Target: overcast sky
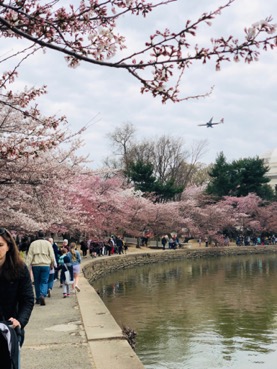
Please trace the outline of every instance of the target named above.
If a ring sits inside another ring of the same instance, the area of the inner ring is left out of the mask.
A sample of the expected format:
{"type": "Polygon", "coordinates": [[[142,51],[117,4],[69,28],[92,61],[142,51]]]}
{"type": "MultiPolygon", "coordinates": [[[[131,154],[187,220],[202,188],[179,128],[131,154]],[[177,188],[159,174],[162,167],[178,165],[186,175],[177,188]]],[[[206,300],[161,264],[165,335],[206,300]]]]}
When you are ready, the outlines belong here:
{"type": "MultiPolygon", "coordinates": [[[[207,140],[208,144],[207,152],[201,160],[206,163],[214,162],[218,152],[223,151],[228,161],[245,157],[253,157],[277,147],[277,54],[275,50],[262,54],[258,62],[248,65],[243,62],[223,64],[220,72],[215,71],[214,65],[205,66],[201,64],[193,66],[186,75],[181,86],[184,95],[189,95],[207,92],[214,84],[214,90],[212,96],[199,100],[191,100],[174,104],[169,102],[165,105],[150,95],[141,95],[139,83],[130,76],[127,72],[84,64],[75,69],[68,69],[62,56],[49,52],[43,55],[36,55],[22,67],[19,78],[20,85],[36,86],[47,84],[49,94],[41,100],[43,111],[48,114],[66,114],[73,130],[84,125],[96,115],[96,119],[85,135],[85,145],[79,153],[90,153],[93,168],[100,168],[104,158],[111,155],[112,150],[106,135],[124,122],[130,122],[136,127],[138,140],[159,137],[164,134],[182,138],[185,147],[189,148],[195,141],[207,140]],[[216,122],[224,117],[225,123],[209,129],[197,125],[208,121],[212,116],[216,122]]],[[[226,2],[220,0],[180,0],[153,12],[148,19],[139,18],[130,20],[126,18],[120,22],[120,28],[127,37],[129,45],[134,48],[147,40],[146,36],[159,28],[169,27],[173,32],[188,19],[196,20],[203,12],[213,10],[226,2]]],[[[201,46],[201,42],[212,37],[231,34],[244,37],[243,29],[271,14],[277,24],[277,0],[236,0],[234,4],[215,20],[212,27],[202,26],[197,41],[201,46]]]]}

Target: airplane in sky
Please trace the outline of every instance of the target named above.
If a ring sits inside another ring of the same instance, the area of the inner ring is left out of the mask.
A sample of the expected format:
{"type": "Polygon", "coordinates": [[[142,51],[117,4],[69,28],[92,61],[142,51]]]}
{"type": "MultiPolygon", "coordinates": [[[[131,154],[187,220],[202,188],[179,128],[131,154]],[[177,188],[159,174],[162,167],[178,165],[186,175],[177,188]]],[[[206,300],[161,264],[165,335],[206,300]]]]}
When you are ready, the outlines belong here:
{"type": "Polygon", "coordinates": [[[198,126],[206,126],[208,128],[213,128],[213,125],[223,124],[224,122],[224,118],[223,118],[218,122],[212,122],[213,118],[213,116],[207,123],[203,124],[199,124],[198,126]]]}

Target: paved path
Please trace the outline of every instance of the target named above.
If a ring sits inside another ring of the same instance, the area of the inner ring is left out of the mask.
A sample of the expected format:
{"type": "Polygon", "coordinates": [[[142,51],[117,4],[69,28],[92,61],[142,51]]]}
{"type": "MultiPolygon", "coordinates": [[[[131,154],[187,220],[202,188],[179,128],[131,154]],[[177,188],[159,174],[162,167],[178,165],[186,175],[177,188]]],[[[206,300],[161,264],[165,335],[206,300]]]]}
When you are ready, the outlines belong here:
{"type": "Polygon", "coordinates": [[[68,298],[63,298],[62,294],[62,290],[59,286],[58,280],[54,286],[51,298],[46,298],[46,306],[35,305],[30,321],[26,328],[26,337],[21,354],[21,369],[93,369],[95,368],[86,337],[81,315],[76,296],[72,295],[68,298]]]}

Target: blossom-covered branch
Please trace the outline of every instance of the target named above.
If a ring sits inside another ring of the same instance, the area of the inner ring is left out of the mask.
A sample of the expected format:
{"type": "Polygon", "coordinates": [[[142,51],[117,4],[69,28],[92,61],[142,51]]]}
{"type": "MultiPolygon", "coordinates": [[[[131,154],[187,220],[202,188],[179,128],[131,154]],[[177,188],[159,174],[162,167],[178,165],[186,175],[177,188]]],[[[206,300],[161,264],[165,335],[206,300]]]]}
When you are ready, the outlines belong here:
{"type": "Polygon", "coordinates": [[[169,100],[176,102],[186,99],[204,96],[207,94],[192,96],[182,96],[179,90],[182,77],[184,73],[192,63],[201,61],[202,63],[213,62],[217,71],[221,68],[222,61],[243,60],[248,63],[258,59],[261,51],[276,48],[276,27],[273,23],[273,19],[269,17],[245,29],[245,36],[242,42],[232,36],[226,38],[222,37],[211,40],[210,46],[202,46],[192,43],[192,38],[197,37],[197,30],[201,24],[210,26],[214,18],[220,15],[222,11],[232,5],[235,0],[229,0],[226,4],[211,12],[202,14],[197,21],[187,20],[185,27],[177,32],[172,32],[168,27],[163,31],[157,30],[150,38],[141,49],[122,58],[121,52],[127,48],[126,37],[117,32],[117,20],[124,15],[140,15],[144,17],[157,7],[171,3],[178,0],[164,0],[155,4],[141,0],[108,0],[102,3],[96,0],[80,1],[76,4],[67,4],[62,1],[47,2],[43,4],[36,0],[0,1],[0,33],[1,37],[24,39],[29,40],[34,45],[54,50],[64,54],[69,67],[77,67],[80,61],[108,67],[125,69],[142,84],[141,93],[149,92],[155,97],[159,95],[164,103],[169,100]],[[152,72],[151,80],[148,69],[152,72]]]}

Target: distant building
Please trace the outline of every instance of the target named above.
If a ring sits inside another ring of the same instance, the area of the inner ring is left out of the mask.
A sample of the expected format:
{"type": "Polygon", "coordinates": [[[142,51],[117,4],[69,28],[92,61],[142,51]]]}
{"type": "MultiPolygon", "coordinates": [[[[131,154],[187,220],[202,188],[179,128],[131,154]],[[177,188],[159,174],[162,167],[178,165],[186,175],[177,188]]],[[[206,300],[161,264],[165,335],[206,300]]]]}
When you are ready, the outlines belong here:
{"type": "Polygon", "coordinates": [[[270,168],[266,175],[270,180],[269,184],[275,189],[277,185],[277,148],[267,152],[260,156],[260,158],[265,159],[265,162],[269,167],[270,168]]]}

